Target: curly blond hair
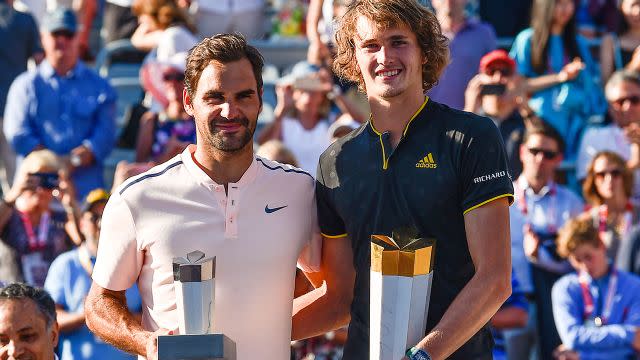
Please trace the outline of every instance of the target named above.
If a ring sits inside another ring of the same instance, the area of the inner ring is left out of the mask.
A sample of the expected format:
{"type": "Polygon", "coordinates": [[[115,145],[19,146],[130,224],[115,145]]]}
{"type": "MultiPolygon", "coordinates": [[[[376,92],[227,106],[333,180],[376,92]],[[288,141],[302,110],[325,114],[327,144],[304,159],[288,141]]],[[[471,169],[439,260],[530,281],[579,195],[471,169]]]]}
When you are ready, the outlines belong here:
{"type": "Polygon", "coordinates": [[[448,39],[443,35],[438,21],[434,13],[414,0],[357,0],[350,3],[344,16],[339,20],[335,36],[337,49],[337,54],[333,66],[334,71],[338,76],[357,83],[361,90],[366,91],[362,75],[355,58],[355,38],[357,34],[357,20],[362,16],[372,20],[382,29],[400,26],[406,26],[415,34],[423,55],[422,78],[422,86],[424,91],[433,87],[449,61],[448,39]]]}

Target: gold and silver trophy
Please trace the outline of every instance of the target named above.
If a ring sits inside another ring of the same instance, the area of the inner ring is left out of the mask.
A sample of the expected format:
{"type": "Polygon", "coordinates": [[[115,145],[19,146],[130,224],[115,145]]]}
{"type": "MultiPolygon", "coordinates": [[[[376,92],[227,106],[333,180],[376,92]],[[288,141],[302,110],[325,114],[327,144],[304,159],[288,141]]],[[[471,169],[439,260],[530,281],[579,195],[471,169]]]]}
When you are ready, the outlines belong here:
{"type": "Polygon", "coordinates": [[[158,336],[158,360],[217,359],[236,360],[235,343],[223,334],[212,334],[213,327],[215,304],[215,258],[205,258],[205,254],[199,251],[193,251],[184,258],[173,258],[173,271],[180,335],[158,336]]]}
{"type": "Polygon", "coordinates": [[[415,237],[415,232],[407,229],[398,229],[391,237],[383,235],[371,235],[370,304],[370,360],[402,359],[407,349],[417,344],[425,335],[433,272],[435,240],[415,237]]]}

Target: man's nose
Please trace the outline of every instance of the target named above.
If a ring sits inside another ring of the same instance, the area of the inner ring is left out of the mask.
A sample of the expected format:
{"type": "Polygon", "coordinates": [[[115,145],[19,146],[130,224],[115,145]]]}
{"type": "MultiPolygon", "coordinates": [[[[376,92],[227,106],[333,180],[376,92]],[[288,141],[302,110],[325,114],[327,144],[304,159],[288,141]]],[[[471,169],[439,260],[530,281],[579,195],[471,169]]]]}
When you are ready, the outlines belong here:
{"type": "Polygon", "coordinates": [[[228,119],[232,119],[236,118],[239,114],[238,107],[231,101],[229,101],[222,105],[222,109],[220,113],[220,115],[228,119]]]}
{"type": "Polygon", "coordinates": [[[391,49],[390,49],[386,46],[382,46],[378,52],[377,55],[377,62],[380,64],[389,64],[391,61],[391,52],[390,54],[391,49]]]}

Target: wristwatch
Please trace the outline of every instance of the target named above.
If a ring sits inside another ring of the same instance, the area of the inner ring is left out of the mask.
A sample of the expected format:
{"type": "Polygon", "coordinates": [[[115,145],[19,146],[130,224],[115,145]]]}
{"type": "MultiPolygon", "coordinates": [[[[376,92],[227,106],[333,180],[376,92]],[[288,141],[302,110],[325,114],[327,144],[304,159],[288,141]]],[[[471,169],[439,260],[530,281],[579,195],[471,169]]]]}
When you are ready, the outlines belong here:
{"type": "Polygon", "coordinates": [[[432,360],[430,355],[426,352],[423,350],[416,347],[413,347],[407,350],[405,355],[410,359],[408,360],[432,360]]]}

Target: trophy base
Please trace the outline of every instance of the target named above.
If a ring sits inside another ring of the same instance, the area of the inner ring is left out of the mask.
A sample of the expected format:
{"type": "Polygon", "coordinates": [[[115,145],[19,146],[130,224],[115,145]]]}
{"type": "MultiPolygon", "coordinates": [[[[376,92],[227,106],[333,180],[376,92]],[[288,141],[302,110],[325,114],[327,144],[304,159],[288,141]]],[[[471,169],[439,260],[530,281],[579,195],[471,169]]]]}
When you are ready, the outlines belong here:
{"type": "Polygon", "coordinates": [[[236,352],[235,343],[225,335],[221,334],[205,334],[203,335],[170,335],[158,337],[158,360],[204,360],[215,359],[236,360],[236,352]]]}

